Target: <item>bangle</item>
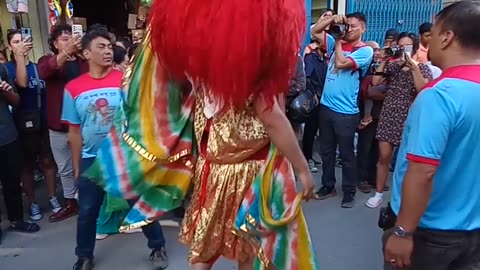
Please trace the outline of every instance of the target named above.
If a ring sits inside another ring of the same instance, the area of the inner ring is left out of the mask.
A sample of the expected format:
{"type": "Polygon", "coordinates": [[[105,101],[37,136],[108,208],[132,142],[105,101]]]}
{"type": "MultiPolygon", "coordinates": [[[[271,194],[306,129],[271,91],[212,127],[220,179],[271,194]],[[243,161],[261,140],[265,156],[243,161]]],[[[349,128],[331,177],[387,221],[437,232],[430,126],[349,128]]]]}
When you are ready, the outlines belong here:
{"type": "Polygon", "coordinates": [[[62,53],[66,56],[68,60],[72,60],[73,58],[64,51],[66,50],[63,50],[62,53]]]}

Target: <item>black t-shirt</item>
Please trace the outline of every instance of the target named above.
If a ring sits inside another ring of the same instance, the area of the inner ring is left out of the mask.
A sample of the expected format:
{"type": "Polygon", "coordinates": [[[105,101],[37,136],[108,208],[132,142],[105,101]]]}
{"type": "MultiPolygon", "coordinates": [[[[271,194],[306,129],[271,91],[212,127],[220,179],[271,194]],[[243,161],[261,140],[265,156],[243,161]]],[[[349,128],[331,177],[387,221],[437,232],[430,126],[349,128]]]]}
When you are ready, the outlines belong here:
{"type": "Polygon", "coordinates": [[[74,79],[75,79],[81,75],[81,66],[80,59],[76,59],[75,61],[67,61],[64,66],[64,77],[65,83],[67,83],[74,79]]]}

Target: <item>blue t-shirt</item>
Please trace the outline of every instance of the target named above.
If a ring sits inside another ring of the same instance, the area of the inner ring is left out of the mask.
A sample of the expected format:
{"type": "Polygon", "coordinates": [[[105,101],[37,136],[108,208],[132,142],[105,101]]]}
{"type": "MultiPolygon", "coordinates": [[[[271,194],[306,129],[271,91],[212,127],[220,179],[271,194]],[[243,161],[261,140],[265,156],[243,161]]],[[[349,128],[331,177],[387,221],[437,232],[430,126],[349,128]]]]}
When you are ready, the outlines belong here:
{"type": "Polygon", "coordinates": [[[94,79],[88,74],[84,74],[68,83],[65,87],[62,114],[61,119],[71,125],[80,125],[83,139],[82,158],[91,158],[96,157],[99,148],[112,127],[114,116],[120,107],[122,102],[121,89],[122,73],[113,69],[108,75],[100,79],[94,79]]]}
{"type": "Polygon", "coordinates": [[[354,71],[360,69],[363,78],[366,75],[373,58],[373,50],[370,46],[355,47],[347,43],[342,44],[344,55],[350,60],[354,62],[354,69],[335,69],[335,57],[334,52],[335,44],[335,40],[331,35],[326,34],[325,43],[326,41],[325,48],[331,57],[328,67],[323,93],[320,103],[323,105],[336,112],[346,114],[355,114],[359,113],[358,102],[358,98],[360,86],[360,72],[354,71]]]}
{"type": "Polygon", "coordinates": [[[428,84],[426,88],[420,93],[410,109],[405,125],[403,136],[393,176],[392,201],[392,208],[395,213],[399,213],[401,202],[402,185],[409,161],[437,165],[437,171],[433,178],[433,190],[426,210],[418,226],[427,229],[472,231],[480,228],[480,180],[479,176],[480,154],[480,144],[478,140],[480,133],[480,76],[480,65],[475,66],[460,66],[451,68],[444,71],[440,78],[428,84]]]}
{"type": "MultiPolygon", "coordinates": [[[[37,84],[40,83],[41,101],[41,110],[44,122],[46,119],[46,106],[47,108],[46,100],[45,81],[37,77],[38,72],[35,71],[37,65],[31,62],[26,66],[27,70],[28,84],[26,88],[22,88],[17,86],[17,91],[20,97],[20,102],[19,106],[15,108],[15,111],[20,112],[33,112],[38,111],[38,99],[37,84]]],[[[16,81],[16,64],[11,61],[5,64],[8,72],[8,75],[12,81],[16,81]]]]}

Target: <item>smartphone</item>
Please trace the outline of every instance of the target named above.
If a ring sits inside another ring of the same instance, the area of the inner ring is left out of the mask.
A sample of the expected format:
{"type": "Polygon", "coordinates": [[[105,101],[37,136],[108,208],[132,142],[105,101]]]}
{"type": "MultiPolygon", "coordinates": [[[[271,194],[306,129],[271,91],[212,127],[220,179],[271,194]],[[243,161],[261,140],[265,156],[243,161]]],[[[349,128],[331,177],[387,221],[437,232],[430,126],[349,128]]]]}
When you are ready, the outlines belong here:
{"type": "Polygon", "coordinates": [[[80,24],[73,24],[72,27],[72,35],[75,36],[83,36],[83,26],[80,24]]]}
{"type": "Polygon", "coordinates": [[[27,28],[23,27],[25,28],[21,28],[21,37],[23,42],[28,41],[26,40],[30,40],[31,43],[33,41],[32,32],[31,28],[27,28]]]}
{"type": "Polygon", "coordinates": [[[408,46],[404,46],[404,51],[405,55],[409,55],[407,56],[412,57],[413,47],[412,45],[406,45],[408,46]]]}

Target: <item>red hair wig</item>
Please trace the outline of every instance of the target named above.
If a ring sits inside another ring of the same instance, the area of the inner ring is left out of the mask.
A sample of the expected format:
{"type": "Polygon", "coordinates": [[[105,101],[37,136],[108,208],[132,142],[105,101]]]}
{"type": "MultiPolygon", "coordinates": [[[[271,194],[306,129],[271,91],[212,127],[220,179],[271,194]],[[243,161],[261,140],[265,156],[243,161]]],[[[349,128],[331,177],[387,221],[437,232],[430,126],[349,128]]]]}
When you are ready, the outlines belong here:
{"type": "Polygon", "coordinates": [[[306,26],[306,14],[303,0],[155,0],[152,6],[150,19],[152,48],[169,73],[176,79],[185,78],[185,74],[206,84],[209,88],[213,97],[233,106],[244,106],[247,99],[252,96],[262,96],[269,99],[276,95],[286,92],[295,66],[306,26]]]}

